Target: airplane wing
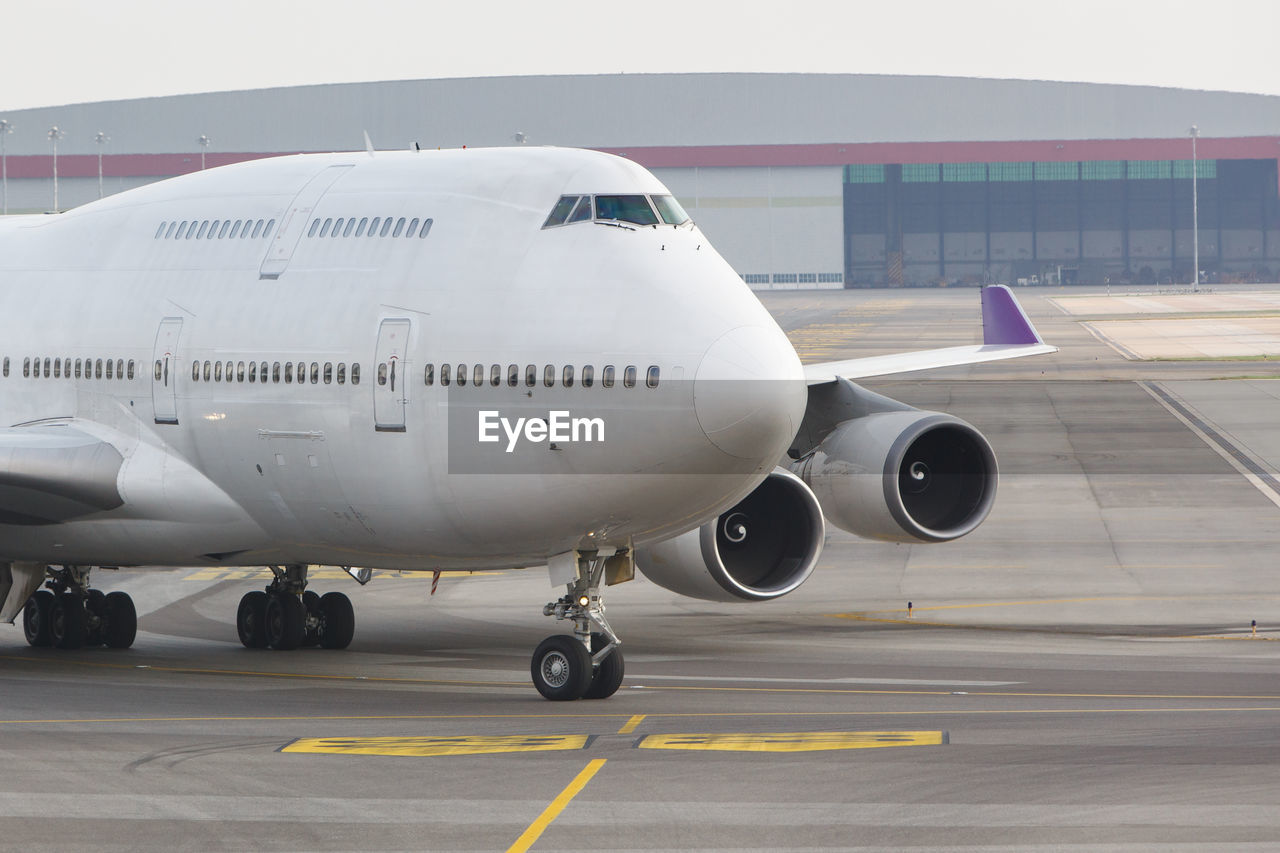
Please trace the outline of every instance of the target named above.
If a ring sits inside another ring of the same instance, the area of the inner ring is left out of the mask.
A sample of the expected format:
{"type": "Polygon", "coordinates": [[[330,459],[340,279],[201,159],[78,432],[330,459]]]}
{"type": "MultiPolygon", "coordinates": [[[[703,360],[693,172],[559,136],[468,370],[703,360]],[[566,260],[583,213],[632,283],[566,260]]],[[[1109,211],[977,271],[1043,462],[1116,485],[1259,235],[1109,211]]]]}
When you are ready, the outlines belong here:
{"type": "Polygon", "coordinates": [[[23,526],[53,524],[122,506],[123,501],[117,488],[117,476],[124,461],[120,452],[110,444],[69,426],[50,425],[0,429],[0,523],[23,526]]]}
{"type": "Polygon", "coordinates": [[[839,377],[854,379],[903,373],[921,370],[1015,358],[1057,352],[1057,347],[1045,344],[1008,287],[1003,285],[993,285],[982,289],[982,308],[984,341],[982,345],[963,346],[804,365],[808,385],[817,385],[835,381],[839,377]]]}

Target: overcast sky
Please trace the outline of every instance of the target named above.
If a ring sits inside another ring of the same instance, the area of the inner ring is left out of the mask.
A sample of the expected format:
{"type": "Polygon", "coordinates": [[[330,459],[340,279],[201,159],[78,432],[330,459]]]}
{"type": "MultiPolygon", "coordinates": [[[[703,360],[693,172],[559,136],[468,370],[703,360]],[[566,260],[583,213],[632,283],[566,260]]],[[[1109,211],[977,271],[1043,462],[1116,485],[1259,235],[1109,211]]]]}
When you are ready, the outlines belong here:
{"type": "Polygon", "coordinates": [[[209,91],[317,83],[469,76],[734,71],[948,75],[1123,83],[1280,94],[1280,1],[1230,0],[1193,4],[1184,0],[1016,0],[769,0],[628,0],[361,0],[0,0],[6,26],[0,37],[0,109],[209,91]]]}

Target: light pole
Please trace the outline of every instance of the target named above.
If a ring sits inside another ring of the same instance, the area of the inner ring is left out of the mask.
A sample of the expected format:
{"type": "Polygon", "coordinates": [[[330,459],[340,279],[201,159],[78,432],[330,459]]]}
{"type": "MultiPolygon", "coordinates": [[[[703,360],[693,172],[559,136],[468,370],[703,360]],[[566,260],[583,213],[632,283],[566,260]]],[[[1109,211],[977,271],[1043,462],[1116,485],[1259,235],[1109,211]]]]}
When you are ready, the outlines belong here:
{"type": "Polygon", "coordinates": [[[201,148],[201,171],[205,170],[206,166],[206,152],[208,147],[211,143],[211,139],[206,135],[201,135],[197,141],[201,148]]]}
{"type": "Polygon", "coordinates": [[[5,151],[5,139],[8,134],[12,132],[12,124],[6,119],[0,119],[0,187],[2,190],[0,193],[3,197],[3,215],[7,215],[8,211],[7,206],[7,155],[5,151]]]}
{"type": "Polygon", "coordinates": [[[109,141],[109,137],[104,131],[100,131],[95,134],[94,141],[98,147],[98,171],[99,199],[104,198],[103,183],[103,146],[109,141]]]}
{"type": "Polygon", "coordinates": [[[1198,197],[1197,140],[1199,131],[1197,125],[1192,125],[1189,131],[1192,143],[1193,183],[1193,286],[1193,292],[1198,292],[1199,271],[1198,252],[1198,197]]]}
{"type": "Polygon", "coordinates": [[[65,136],[65,132],[61,130],[55,125],[49,130],[47,135],[52,144],[53,163],[52,167],[53,187],[53,213],[59,212],[58,201],[58,183],[57,160],[57,148],[58,140],[65,136]]]}

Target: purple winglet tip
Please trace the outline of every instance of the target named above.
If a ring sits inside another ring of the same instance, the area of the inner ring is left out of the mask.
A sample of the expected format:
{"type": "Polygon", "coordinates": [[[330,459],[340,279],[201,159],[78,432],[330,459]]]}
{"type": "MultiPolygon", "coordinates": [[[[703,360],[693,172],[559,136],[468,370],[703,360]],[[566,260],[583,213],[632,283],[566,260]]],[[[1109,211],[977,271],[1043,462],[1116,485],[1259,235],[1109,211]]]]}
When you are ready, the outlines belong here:
{"type": "Polygon", "coordinates": [[[1004,285],[992,285],[984,288],[981,292],[983,323],[984,345],[1022,345],[1043,343],[1038,334],[1010,289],[1004,285]]]}

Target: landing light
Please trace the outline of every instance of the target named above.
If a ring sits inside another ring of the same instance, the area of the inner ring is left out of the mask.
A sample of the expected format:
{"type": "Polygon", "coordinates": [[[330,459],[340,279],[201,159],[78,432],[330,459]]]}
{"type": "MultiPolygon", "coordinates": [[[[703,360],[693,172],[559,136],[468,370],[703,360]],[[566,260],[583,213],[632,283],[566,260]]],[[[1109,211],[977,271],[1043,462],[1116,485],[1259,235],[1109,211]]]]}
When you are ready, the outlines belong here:
{"type": "Polygon", "coordinates": [[[589,597],[585,595],[579,597],[578,602],[581,607],[585,607],[589,605],[590,601],[589,597]]]}

